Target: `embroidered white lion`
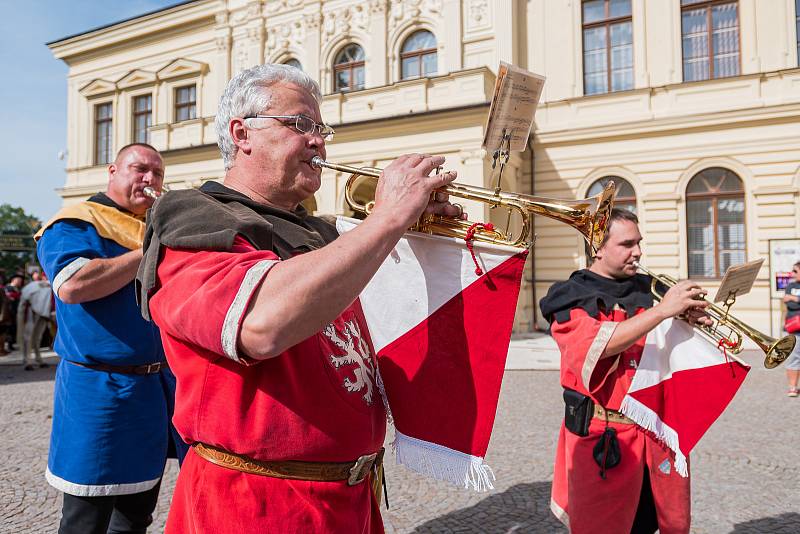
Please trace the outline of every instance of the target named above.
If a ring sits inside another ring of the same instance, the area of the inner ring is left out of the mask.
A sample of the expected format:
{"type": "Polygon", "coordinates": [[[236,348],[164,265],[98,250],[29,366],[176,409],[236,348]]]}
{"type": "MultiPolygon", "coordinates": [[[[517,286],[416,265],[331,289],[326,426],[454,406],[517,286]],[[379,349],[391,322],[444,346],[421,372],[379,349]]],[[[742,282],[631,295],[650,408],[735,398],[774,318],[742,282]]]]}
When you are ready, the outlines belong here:
{"type": "Polygon", "coordinates": [[[330,339],[336,346],[343,350],[344,354],[333,354],[329,355],[331,362],[337,369],[343,365],[357,364],[357,368],[353,372],[354,381],[349,377],[344,378],[344,386],[348,392],[358,392],[366,388],[363,398],[368,405],[372,405],[375,374],[369,346],[362,336],[358,324],[354,321],[346,321],[344,326],[343,333],[346,339],[342,339],[334,326],[330,324],[323,331],[324,335],[330,339]]]}

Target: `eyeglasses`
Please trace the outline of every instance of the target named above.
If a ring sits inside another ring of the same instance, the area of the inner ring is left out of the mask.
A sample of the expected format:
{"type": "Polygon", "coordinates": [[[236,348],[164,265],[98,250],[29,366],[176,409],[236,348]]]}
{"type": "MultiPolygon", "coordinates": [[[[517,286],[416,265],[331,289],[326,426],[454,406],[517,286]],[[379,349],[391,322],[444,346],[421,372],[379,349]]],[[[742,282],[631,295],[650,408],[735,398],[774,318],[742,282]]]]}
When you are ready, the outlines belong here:
{"type": "Polygon", "coordinates": [[[317,123],[312,119],[304,115],[252,115],[244,117],[246,126],[257,130],[266,126],[256,126],[255,120],[260,119],[294,119],[294,124],[288,121],[278,121],[287,126],[292,126],[298,131],[305,134],[317,131],[322,138],[327,141],[332,140],[334,133],[334,129],[324,124],[317,123]]]}

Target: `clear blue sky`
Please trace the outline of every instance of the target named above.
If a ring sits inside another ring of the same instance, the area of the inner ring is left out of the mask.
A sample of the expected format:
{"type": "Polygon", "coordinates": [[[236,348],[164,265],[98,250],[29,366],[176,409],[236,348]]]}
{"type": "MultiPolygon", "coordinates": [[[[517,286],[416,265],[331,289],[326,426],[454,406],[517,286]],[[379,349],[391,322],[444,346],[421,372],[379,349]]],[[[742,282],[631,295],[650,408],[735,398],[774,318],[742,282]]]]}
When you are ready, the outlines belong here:
{"type": "Polygon", "coordinates": [[[57,159],[58,152],[66,148],[66,84],[67,66],[61,61],[55,59],[45,43],[178,3],[179,0],[7,0],[0,0],[0,73],[3,79],[0,88],[0,202],[17,206],[45,221],[58,210],[62,202],[55,189],[63,186],[65,181],[65,162],[57,159]]]}

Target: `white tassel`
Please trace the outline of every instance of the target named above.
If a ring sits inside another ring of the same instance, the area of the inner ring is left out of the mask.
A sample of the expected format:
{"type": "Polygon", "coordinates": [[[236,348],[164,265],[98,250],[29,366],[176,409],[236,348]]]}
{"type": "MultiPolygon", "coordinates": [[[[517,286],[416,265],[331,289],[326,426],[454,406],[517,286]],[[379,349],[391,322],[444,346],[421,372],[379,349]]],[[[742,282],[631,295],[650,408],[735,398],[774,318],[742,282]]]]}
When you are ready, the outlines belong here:
{"type": "Polygon", "coordinates": [[[673,451],[675,455],[674,463],[676,471],[683,477],[688,477],[688,463],[686,457],[681,451],[679,445],[679,437],[676,431],[667,425],[659,418],[655,412],[640,402],[626,394],[621,404],[620,412],[634,421],[637,425],[654,434],[655,437],[673,451]]]}
{"type": "Polygon", "coordinates": [[[395,429],[395,439],[392,445],[395,453],[397,462],[414,471],[427,476],[483,492],[494,489],[492,482],[497,480],[492,470],[482,457],[474,456],[457,451],[444,446],[410,437],[395,429]]]}

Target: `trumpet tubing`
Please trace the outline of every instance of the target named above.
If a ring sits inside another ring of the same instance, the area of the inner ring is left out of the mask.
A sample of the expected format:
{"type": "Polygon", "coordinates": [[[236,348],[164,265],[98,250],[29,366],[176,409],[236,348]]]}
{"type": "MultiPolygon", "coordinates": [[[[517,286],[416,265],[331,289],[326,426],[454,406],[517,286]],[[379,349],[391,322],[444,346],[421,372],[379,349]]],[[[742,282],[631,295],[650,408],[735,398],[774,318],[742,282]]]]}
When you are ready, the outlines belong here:
{"type": "MultiPolygon", "coordinates": [[[[497,244],[530,247],[533,237],[532,232],[531,215],[542,215],[570,225],[581,233],[594,252],[602,244],[607,228],[609,215],[613,205],[614,184],[610,181],[605,190],[596,196],[580,200],[561,200],[488,189],[471,185],[452,183],[440,189],[450,196],[489,204],[491,208],[503,207],[509,211],[509,220],[511,212],[518,212],[522,222],[522,230],[515,236],[510,234],[508,226],[504,232],[480,229],[476,234],[476,239],[497,244]]],[[[377,178],[382,174],[382,169],[368,167],[360,168],[332,163],[315,156],[312,160],[312,165],[351,174],[345,187],[345,198],[352,210],[367,214],[371,212],[374,202],[360,204],[353,196],[354,185],[361,176],[377,178]]],[[[424,215],[412,229],[423,232],[454,237],[465,237],[473,223],[437,215],[424,215]]]]}
{"type": "MultiPolygon", "coordinates": [[[[726,350],[738,355],[743,349],[743,337],[745,336],[752,340],[765,354],[764,366],[771,369],[783,362],[792,352],[796,342],[795,335],[788,335],[781,338],[774,338],[759,331],[730,314],[727,310],[709,301],[705,311],[714,322],[713,326],[695,325],[696,329],[713,343],[718,345],[722,340],[726,340],[726,350]]],[[[657,275],[639,263],[636,263],[637,267],[652,278],[651,292],[656,299],[660,301],[663,296],[655,289],[658,282],[668,288],[677,284],[677,280],[667,275],[657,275]]]]}

